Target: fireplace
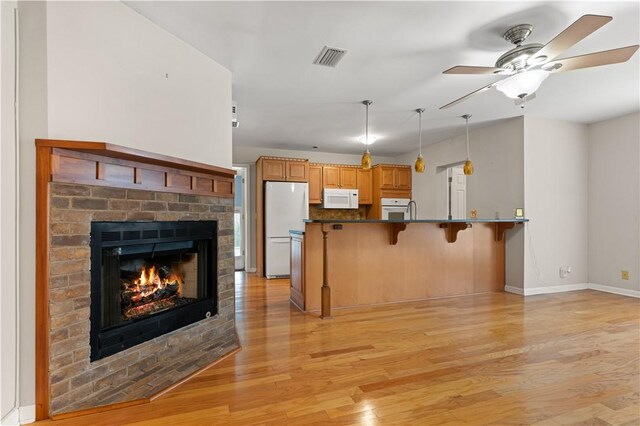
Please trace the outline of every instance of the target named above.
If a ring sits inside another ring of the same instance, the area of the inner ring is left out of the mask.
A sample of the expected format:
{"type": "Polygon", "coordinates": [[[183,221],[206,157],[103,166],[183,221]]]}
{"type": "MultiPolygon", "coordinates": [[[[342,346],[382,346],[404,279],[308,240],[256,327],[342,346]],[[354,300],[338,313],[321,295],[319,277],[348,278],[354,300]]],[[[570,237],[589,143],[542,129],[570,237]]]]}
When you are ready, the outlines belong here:
{"type": "Polygon", "coordinates": [[[130,221],[126,222],[91,222],[91,326],[90,331],[91,361],[98,360],[169,332],[217,314],[217,221],[187,221],[149,222],[130,221]]]}

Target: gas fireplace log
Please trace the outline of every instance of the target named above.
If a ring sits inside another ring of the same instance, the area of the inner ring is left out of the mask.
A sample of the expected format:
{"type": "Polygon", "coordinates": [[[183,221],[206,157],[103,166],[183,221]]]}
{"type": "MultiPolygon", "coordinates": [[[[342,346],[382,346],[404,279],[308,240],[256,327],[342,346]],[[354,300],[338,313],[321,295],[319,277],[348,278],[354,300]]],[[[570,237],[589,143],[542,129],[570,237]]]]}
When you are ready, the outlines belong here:
{"type": "Polygon", "coordinates": [[[176,281],[160,289],[158,289],[149,295],[141,296],[141,290],[124,290],[121,294],[121,301],[123,308],[137,306],[178,295],[179,291],[179,283],[176,281]]]}

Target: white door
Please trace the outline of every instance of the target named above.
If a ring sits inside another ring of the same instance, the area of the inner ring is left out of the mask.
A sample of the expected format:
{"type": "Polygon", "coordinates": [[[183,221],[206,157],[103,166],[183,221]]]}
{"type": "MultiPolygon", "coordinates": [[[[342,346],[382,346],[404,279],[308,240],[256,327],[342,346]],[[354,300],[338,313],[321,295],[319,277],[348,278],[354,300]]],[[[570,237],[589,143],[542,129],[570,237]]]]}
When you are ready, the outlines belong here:
{"type": "Polygon", "coordinates": [[[464,174],[462,166],[452,167],[448,169],[448,192],[447,190],[449,205],[449,212],[450,218],[454,220],[459,219],[466,219],[466,177],[464,174]]]}
{"type": "Polygon", "coordinates": [[[245,270],[245,249],[246,221],[246,181],[245,177],[246,169],[241,167],[234,167],[237,173],[235,177],[235,189],[234,212],[234,244],[235,270],[245,270]]]}

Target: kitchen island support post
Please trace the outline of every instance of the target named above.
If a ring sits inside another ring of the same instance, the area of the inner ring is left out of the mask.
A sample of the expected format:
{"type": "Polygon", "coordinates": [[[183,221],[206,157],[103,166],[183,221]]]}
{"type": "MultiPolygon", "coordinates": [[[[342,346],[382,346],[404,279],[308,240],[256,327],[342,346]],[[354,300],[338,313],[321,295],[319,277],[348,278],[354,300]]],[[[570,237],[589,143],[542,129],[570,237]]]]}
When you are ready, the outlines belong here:
{"type": "Polygon", "coordinates": [[[323,237],[323,282],[321,292],[321,319],[331,319],[331,290],[328,281],[328,230],[325,229],[325,225],[323,223],[321,230],[323,237]]]}

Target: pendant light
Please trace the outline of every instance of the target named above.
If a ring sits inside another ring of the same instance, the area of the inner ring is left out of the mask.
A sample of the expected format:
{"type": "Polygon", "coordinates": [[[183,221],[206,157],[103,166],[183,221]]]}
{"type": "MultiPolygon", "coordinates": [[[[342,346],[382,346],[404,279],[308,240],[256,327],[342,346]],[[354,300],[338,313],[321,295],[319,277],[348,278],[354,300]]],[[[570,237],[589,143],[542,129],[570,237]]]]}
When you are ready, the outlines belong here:
{"type": "Polygon", "coordinates": [[[466,114],[462,116],[466,121],[466,134],[467,154],[467,158],[465,162],[463,167],[463,171],[465,175],[472,175],[474,171],[473,163],[470,158],[469,137],[469,124],[468,124],[470,116],[472,115],[466,114]]]}
{"type": "Polygon", "coordinates": [[[366,108],[365,133],[365,143],[366,149],[362,156],[361,162],[363,170],[367,170],[371,168],[372,164],[372,160],[368,145],[369,144],[368,123],[369,111],[369,107],[373,102],[370,100],[365,100],[361,102],[364,104],[366,108]]]}
{"type": "Polygon", "coordinates": [[[424,159],[421,152],[421,144],[422,140],[421,136],[422,122],[422,114],[425,110],[424,108],[420,108],[415,110],[419,115],[419,151],[418,156],[415,163],[415,171],[418,173],[424,173],[425,169],[425,164],[424,159]]]}

